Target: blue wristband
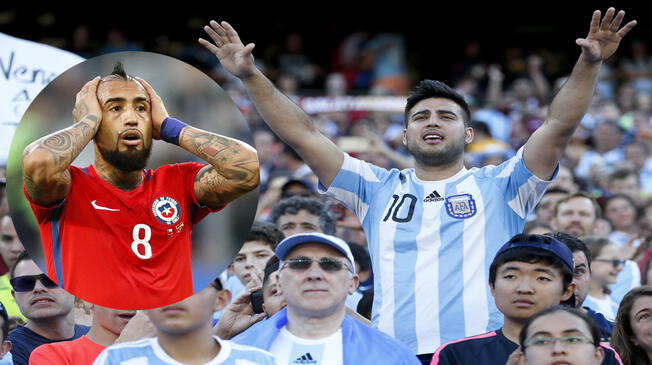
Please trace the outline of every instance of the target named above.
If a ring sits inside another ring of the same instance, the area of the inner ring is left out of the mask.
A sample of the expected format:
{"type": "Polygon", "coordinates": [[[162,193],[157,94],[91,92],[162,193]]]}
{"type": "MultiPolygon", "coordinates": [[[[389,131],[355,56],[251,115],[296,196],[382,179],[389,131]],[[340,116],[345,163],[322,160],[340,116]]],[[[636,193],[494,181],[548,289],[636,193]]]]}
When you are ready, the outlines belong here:
{"type": "Polygon", "coordinates": [[[179,145],[179,137],[182,129],[187,126],[187,124],[173,118],[167,117],[163,122],[161,127],[160,134],[161,139],[169,143],[179,145]]]}

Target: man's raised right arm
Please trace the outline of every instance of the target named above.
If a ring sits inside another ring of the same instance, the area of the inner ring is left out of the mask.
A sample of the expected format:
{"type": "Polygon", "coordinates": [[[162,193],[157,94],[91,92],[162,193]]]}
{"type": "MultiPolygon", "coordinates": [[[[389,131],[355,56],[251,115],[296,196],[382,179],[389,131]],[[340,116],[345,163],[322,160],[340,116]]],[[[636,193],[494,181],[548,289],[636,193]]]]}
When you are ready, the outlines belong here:
{"type": "Polygon", "coordinates": [[[77,95],[73,116],[75,122],[72,126],[38,139],[25,148],[23,155],[23,180],[27,192],[32,201],[38,205],[47,206],[57,203],[64,199],[70,189],[71,178],[68,168],[74,160],[94,136],[99,126],[101,118],[101,111],[96,93],[100,78],[98,77],[85,84],[77,95]]]}
{"type": "Polygon", "coordinates": [[[254,44],[243,45],[236,31],[226,22],[219,23],[212,21],[204,29],[214,42],[214,44],[202,39],[198,41],[216,56],[224,68],[243,82],[251,100],[264,120],[278,136],[297,152],[313,171],[325,186],[330,186],[341,167],[344,160],[344,154],[336,145],[320,132],[315,124],[303,110],[278,90],[268,78],[264,76],[262,72],[256,68],[252,54],[254,44]]]}

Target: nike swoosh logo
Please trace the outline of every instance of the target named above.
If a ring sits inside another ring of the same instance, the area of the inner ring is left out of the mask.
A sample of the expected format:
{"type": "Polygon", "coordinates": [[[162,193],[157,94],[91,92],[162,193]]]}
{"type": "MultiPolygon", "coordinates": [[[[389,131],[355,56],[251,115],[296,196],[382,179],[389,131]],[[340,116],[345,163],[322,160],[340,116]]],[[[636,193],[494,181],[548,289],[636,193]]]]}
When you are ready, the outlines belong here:
{"type": "Polygon", "coordinates": [[[119,211],[119,209],[114,209],[101,206],[96,204],[96,200],[93,200],[91,203],[94,208],[98,210],[115,211],[119,211]]]}

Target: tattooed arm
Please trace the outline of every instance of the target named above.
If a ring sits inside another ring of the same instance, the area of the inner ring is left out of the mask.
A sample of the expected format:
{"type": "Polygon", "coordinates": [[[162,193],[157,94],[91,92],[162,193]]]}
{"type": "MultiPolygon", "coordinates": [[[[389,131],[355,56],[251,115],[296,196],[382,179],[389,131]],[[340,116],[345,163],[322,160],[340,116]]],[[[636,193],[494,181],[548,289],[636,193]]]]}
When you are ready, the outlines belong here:
{"type": "MultiPolygon", "coordinates": [[[[209,163],[197,173],[194,183],[195,194],[200,204],[213,208],[217,208],[256,188],[259,184],[259,165],[256,150],[249,145],[241,141],[209,132],[190,126],[185,126],[181,132],[178,145],[209,163]]],[[[163,120],[169,116],[160,97],[151,86],[144,79],[136,78],[145,88],[150,97],[154,138],[160,138],[160,131],[163,120]]]]}
{"type": "Polygon", "coordinates": [[[100,78],[98,77],[85,84],[77,95],[73,116],[75,124],[72,126],[39,139],[27,146],[23,153],[23,180],[29,197],[37,204],[47,206],[54,204],[64,199],[70,189],[71,176],[68,170],[69,166],[94,136],[100,124],[101,118],[101,111],[96,93],[100,78]]]}
{"type": "Polygon", "coordinates": [[[198,201],[203,205],[216,208],[233,200],[243,194],[256,188],[259,184],[259,165],[256,152],[254,148],[243,142],[234,139],[204,131],[187,125],[182,131],[180,138],[180,146],[208,162],[211,166],[206,166],[197,173],[194,183],[194,188],[198,201]]]}

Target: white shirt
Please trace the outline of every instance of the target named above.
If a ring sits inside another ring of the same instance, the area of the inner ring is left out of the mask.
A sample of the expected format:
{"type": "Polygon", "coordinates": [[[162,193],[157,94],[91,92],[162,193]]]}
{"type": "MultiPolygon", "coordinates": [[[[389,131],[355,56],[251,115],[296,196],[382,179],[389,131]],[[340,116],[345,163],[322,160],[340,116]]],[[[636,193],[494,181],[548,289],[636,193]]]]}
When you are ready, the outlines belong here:
{"type": "Polygon", "coordinates": [[[268,350],[277,357],[279,364],[297,365],[302,364],[325,365],[343,365],[342,332],[341,328],[334,333],[324,338],[318,339],[305,339],[294,335],[288,331],[285,325],[281,330],[278,336],[268,350]]]}

